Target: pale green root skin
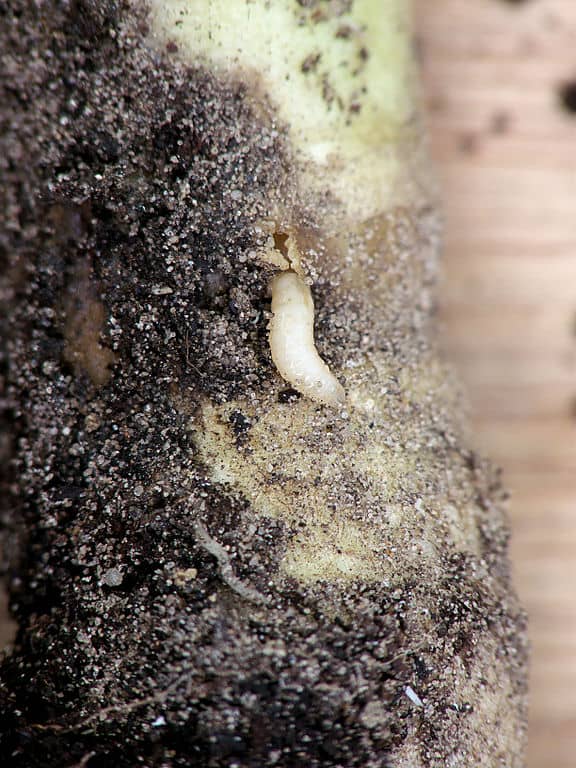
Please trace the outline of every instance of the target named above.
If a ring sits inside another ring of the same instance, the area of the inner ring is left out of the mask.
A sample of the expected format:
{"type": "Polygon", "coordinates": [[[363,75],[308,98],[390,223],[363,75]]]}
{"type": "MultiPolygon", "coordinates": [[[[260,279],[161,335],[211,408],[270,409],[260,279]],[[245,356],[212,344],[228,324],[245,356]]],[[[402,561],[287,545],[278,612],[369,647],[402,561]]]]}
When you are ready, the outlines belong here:
{"type": "MultiPolygon", "coordinates": [[[[303,581],[360,579],[395,584],[399,568],[416,572],[432,568],[439,557],[438,546],[448,540],[455,549],[479,554],[480,548],[474,520],[474,502],[470,499],[445,498],[450,484],[466,485],[467,471],[461,466],[459,477],[447,474],[432,434],[425,443],[417,426],[406,424],[401,436],[385,405],[371,396],[383,372],[357,371],[347,377],[349,407],[335,414],[306,400],[262,408],[245,400],[214,407],[207,402],[202,410],[202,429],[194,433],[197,447],[215,482],[229,485],[244,494],[258,514],[283,520],[290,526],[304,526],[292,542],[281,565],[283,573],[303,581]],[[229,417],[237,408],[254,423],[246,443],[239,449],[229,417]],[[402,501],[408,494],[414,501],[410,505],[402,501]]],[[[435,397],[446,396],[440,370],[434,383],[434,362],[427,371],[412,371],[412,376],[436,388],[435,397]]],[[[426,405],[417,401],[418,394],[406,388],[403,393],[407,410],[426,405]]]]}
{"type": "Polygon", "coordinates": [[[332,216],[342,224],[342,215],[353,222],[367,219],[397,205],[413,204],[415,191],[412,170],[417,129],[413,96],[414,80],[409,8],[405,0],[355,0],[349,12],[341,12],[347,3],[299,4],[295,2],[228,0],[152,0],[153,40],[176,42],[184,59],[218,72],[244,79],[270,101],[281,123],[287,126],[297,168],[299,191],[306,204],[327,193],[333,198],[332,216]]]}
{"type": "MultiPolygon", "coordinates": [[[[305,588],[323,583],[354,590],[361,584],[379,584],[391,589],[411,582],[442,583],[446,557],[470,557],[477,584],[492,583],[483,532],[492,513],[496,532],[502,527],[499,511],[487,512],[493,492],[490,472],[474,466],[461,416],[462,405],[431,340],[430,289],[435,276],[438,242],[433,193],[418,112],[408,6],[404,0],[311,3],[232,0],[152,0],[151,45],[171,50],[189,65],[208,69],[225,79],[244,83],[253,102],[285,138],[290,164],[283,189],[271,192],[268,212],[256,223],[256,234],[270,235],[266,246],[252,258],[270,276],[290,266],[311,284],[317,313],[316,340],[321,354],[346,390],[345,406],[322,407],[304,398],[281,398],[288,385],[275,372],[260,389],[223,405],[204,398],[190,423],[194,447],[211,481],[232,495],[247,500],[256,517],[279,519],[292,533],[272,582],[294,579],[305,588]],[[241,442],[232,426],[235,411],[240,411],[251,425],[241,442]],[[284,249],[272,235],[284,236],[284,249]]],[[[506,765],[521,766],[522,700],[507,687],[508,673],[496,641],[489,640],[478,651],[468,692],[464,684],[467,674],[456,665],[445,673],[465,699],[475,700],[460,747],[455,750],[455,765],[493,766],[496,754],[508,755],[506,765]],[[486,693],[478,696],[484,667],[488,667],[486,693]],[[479,752],[471,757],[467,745],[477,743],[479,752]]],[[[409,738],[394,764],[400,767],[422,765],[409,738]]],[[[422,635],[436,632],[422,605],[422,635]]],[[[186,410],[186,395],[176,397],[176,405],[186,410]]]]}
{"type": "MultiPolygon", "coordinates": [[[[234,0],[152,0],[151,42],[158,47],[177,44],[179,56],[189,63],[250,84],[255,99],[264,101],[278,117],[278,130],[286,130],[293,165],[284,191],[271,200],[269,216],[260,223],[265,230],[290,233],[286,259],[273,246],[259,255],[263,263],[292,268],[305,275],[330,281],[342,300],[359,292],[367,312],[374,302],[373,337],[382,321],[381,301],[412,301],[421,290],[422,273],[434,258],[430,243],[411,259],[416,263],[399,275],[385,271],[387,261],[393,262],[401,245],[398,236],[390,234],[398,222],[407,229],[403,246],[411,251],[421,245],[411,222],[423,204],[428,177],[422,154],[414,97],[414,78],[408,5],[403,1],[358,0],[344,13],[345,4],[278,2],[234,0]]],[[[414,452],[386,446],[390,441],[390,419],[380,397],[383,369],[352,349],[344,362],[348,396],[347,408],[324,411],[306,400],[285,407],[275,403],[276,391],[263,393],[262,403],[230,403],[219,408],[206,403],[195,440],[206,465],[213,468],[213,479],[246,494],[258,512],[290,521],[307,520],[306,533],[294,539],[283,563],[284,572],[300,579],[395,579],[394,542],[402,529],[402,558],[423,564],[433,555],[439,519],[457,548],[478,547],[468,531],[466,506],[453,515],[451,504],[428,486],[433,471],[426,447],[414,452]],[[226,415],[240,405],[258,423],[249,436],[249,452],[237,451],[226,415]],[[373,512],[358,515],[357,504],[338,497],[345,477],[366,490],[373,512]],[[398,495],[407,478],[416,478],[413,490],[423,509],[433,507],[433,516],[403,511],[398,495]],[[325,420],[334,420],[341,434],[328,453],[321,443],[325,420]],[[275,484],[270,478],[280,470],[285,481],[275,484]]],[[[438,364],[432,359],[430,371],[423,363],[414,379],[422,390],[437,399],[438,364]]]]}

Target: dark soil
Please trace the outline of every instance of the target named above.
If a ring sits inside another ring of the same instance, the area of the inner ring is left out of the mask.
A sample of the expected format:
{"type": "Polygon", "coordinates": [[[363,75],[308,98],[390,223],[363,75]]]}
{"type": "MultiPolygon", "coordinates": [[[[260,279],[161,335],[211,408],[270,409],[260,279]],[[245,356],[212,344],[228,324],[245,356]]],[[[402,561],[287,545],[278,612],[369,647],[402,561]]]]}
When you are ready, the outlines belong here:
{"type": "MultiPolygon", "coordinates": [[[[256,528],[246,500],[211,483],[191,444],[188,423],[202,397],[218,404],[256,390],[272,371],[266,342],[267,270],[249,255],[260,244],[253,224],[266,213],[270,196],[285,188],[289,152],[272,114],[255,107],[244,85],[220,80],[149,51],[142,43],[146,17],[128,19],[122,0],[53,2],[0,1],[0,166],[2,299],[4,303],[2,371],[7,436],[2,439],[4,556],[13,613],[20,626],[13,654],[3,661],[0,695],[0,764],[12,767],[247,766],[375,766],[392,765],[390,755],[415,731],[421,743],[418,766],[442,766],[474,701],[458,701],[439,671],[458,660],[476,681],[478,649],[487,637],[499,647],[516,696],[524,695],[523,617],[509,591],[503,527],[492,543],[495,589],[482,589],[466,556],[445,553],[443,583],[405,583],[392,590],[372,583],[345,590],[333,585],[269,581],[292,533],[281,521],[260,517],[256,528]],[[426,691],[437,706],[425,716],[405,690],[426,691]],[[238,595],[228,574],[231,562],[237,583],[250,583],[251,591],[238,595]],[[187,408],[174,407],[183,392],[187,408]]],[[[240,446],[251,426],[240,411],[232,423],[240,446]]],[[[283,403],[299,397],[286,388],[283,403]]]]}

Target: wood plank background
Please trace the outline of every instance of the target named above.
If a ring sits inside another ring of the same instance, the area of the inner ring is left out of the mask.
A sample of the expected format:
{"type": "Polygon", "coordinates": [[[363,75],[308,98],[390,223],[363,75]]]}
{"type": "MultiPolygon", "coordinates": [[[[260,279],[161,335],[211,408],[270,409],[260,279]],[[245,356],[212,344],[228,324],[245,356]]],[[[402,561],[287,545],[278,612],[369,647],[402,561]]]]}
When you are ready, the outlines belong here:
{"type": "Polygon", "coordinates": [[[467,386],[475,424],[481,445],[504,469],[506,481],[512,492],[513,555],[517,586],[531,619],[532,664],[529,768],[574,768],[576,764],[576,117],[561,106],[561,85],[576,79],[576,0],[416,0],[416,20],[434,154],[445,201],[446,227],[442,311],[446,326],[445,347],[467,386]]]}

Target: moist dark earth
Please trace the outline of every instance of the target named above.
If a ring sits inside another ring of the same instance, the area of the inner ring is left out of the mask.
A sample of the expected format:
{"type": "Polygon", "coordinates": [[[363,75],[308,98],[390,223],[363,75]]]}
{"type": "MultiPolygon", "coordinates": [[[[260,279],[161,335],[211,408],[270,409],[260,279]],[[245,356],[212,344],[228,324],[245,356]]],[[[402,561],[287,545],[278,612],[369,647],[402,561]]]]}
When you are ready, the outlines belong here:
{"type": "MultiPolygon", "coordinates": [[[[525,691],[523,615],[509,591],[505,525],[485,527],[495,589],[479,590],[466,554],[445,553],[443,580],[433,585],[412,580],[393,588],[359,583],[352,589],[325,583],[304,586],[291,579],[270,581],[292,533],[281,521],[260,517],[256,527],[247,500],[212,483],[191,442],[188,422],[203,397],[220,404],[257,390],[272,372],[266,329],[268,270],[249,256],[260,244],[254,225],[266,212],[271,193],[291,195],[287,175],[291,155],[273,113],[255,106],[243,84],[222,81],[145,48],[146,15],[129,14],[124,2],[40,2],[0,2],[1,111],[0,136],[1,209],[3,437],[1,443],[3,565],[19,630],[13,652],[3,660],[0,694],[0,763],[6,767],[241,766],[389,766],[394,750],[416,731],[421,766],[442,766],[474,701],[454,708],[443,687],[441,670],[455,659],[472,670],[477,646],[487,634],[502,647],[507,671],[519,696],[525,691]],[[263,601],[237,594],[225,577],[230,565],[205,542],[217,534],[239,580],[249,582],[263,601]],[[427,691],[437,705],[426,715],[405,691],[427,691]],[[434,633],[423,637],[417,608],[425,604],[434,633]],[[189,523],[201,516],[204,534],[189,523]],[[187,407],[174,407],[183,392],[187,407]]],[[[488,505],[501,502],[500,482],[470,455],[466,458],[488,505]]],[[[232,424],[240,443],[250,424],[239,410],[232,424]]],[[[299,396],[287,387],[278,398],[286,403],[299,396]]]]}

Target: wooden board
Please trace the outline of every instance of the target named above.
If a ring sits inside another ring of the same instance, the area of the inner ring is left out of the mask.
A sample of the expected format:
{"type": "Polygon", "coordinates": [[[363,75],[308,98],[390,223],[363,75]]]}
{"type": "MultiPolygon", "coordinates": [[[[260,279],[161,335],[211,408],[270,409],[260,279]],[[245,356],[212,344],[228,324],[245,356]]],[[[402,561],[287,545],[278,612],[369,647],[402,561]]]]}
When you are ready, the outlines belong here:
{"type": "Polygon", "coordinates": [[[532,659],[529,768],[573,768],[576,764],[576,117],[560,106],[559,87],[576,76],[576,3],[572,0],[527,0],[515,3],[503,0],[416,0],[417,33],[422,60],[433,150],[445,200],[446,227],[442,313],[446,324],[445,347],[466,383],[480,443],[503,468],[511,490],[512,549],[517,587],[530,615],[532,659]]]}

